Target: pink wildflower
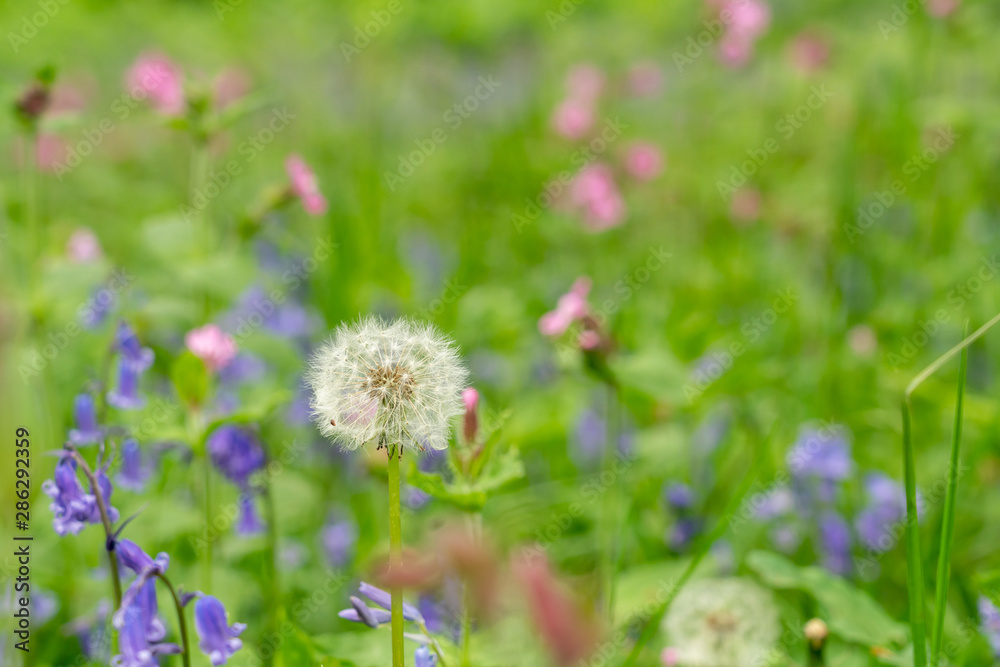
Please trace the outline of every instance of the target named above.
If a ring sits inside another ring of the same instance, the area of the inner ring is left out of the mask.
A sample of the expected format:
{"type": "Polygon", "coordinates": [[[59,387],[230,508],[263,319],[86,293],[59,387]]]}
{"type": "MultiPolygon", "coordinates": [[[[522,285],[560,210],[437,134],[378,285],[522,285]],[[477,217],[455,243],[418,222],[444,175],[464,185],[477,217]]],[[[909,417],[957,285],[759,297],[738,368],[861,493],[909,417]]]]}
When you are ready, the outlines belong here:
{"type": "Polygon", "coordinates": [[[653,63],[640,63],[631,68],[628,74],[628,87],[631,94],[637,97],[651,97],[657,94],[662,90],[663,84],[663,76],[661,70],[653,63]]]}
{"type": "Polygon", "coordinates": [[[152,105],[162,114],[170,116],[181,115],[184,111],[185,103],[181,71],[170,59],[158,54],[144,54],[137,59],[128,72],[127,80],[132,96],[140,99],[147,95],[152,105]]]}
{"type": "Polygon", "coordinates": [[[94,232],[88,228],[79,228],[73,232],[68,241],[66,248],[67,254],[70,260],[75,263],[87,263],[95,261],[101,258],[102,254],[102,250],[98,239],[94,232]]]}
{"type": "Polygon", "coordinates": [[[625,160],[625,169],[631,176],[640,181],[647,181],[653,179],[661,173],[663,165],[663,160],[659,148],[651,143],[644,142],[629,147],[625,160]]]}
{"type": "Polygon", "coordinates": [[[569,197],[572,205],[583,210],[585,225],[594,232],[618,226],[624,221],[626,210],[625,204],[616,184],[611,170],[607,165],[596,163],[584,167],[576,176],[570,186],[569,197]]]}
{"type": "Polygon", "coordinates": [[[586,135],[594,123],[594,114],[590,103],[573,98],[568,98],[557,106],[552,117],[552,125],[557,134],[569,139],[579,139],[586,135]]]}
{"type": "Polygon", "coordinates": [[[577,65],[569,72],[566,79],[566,85],[568,96],[572,99],[588,103],[594,103],[603,91],[605,83],[604,74],[597,68],[591,65],[577,65]]]}
{"type": "Polygon", "coordinates": [[[230,363],[237,353],[237,347],[233,338],[221,330],[217,325],[209,324],[202,327],[188,332],[185,338],[185,343],[188,349],[196,356],[202,360],[211,371],[216,371],[220,370],[230,363]]]}
{"type": "Polygon", "coordinates": [[[539,321],[539,330],[543,335],[552,336],[558,336],[562,334],[575,322],[585,317],[591,311],[587,300],[592,284],[590,279],[584,276],[576,279],[568,292],[559,298],[556,308],[542,316],[539,321]]]}
{"type": "Polygon", "coordinates": [[[324,214],[328,206],[327,201],[319,190],[318,183],[314,173],[298,155],[290,155],[286,161],[286,170],[290,180],[293,193],[300,198],[307,213],[316,216],[324,214]]]}

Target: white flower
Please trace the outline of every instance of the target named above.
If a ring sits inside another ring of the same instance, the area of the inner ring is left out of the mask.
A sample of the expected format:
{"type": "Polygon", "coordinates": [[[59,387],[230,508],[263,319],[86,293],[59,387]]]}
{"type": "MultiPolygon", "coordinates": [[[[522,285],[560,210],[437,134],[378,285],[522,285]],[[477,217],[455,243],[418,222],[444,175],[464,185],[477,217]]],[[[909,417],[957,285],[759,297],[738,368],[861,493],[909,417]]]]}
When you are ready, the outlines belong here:
{"type": "Polygon", "coordinates": [[[670,645],[677,650],[678,664],[694,667],[740,667],[771,664],[780,635],[779,617],[772,593],[748,579],[738,578],[706,579],[693,581],[678,594],[662,624],[662,629],[667,633],[670,645]]]}
{"type": "Polygon", "coordinates": [[[428,324],[399,319],[389,323],[375,317],[368,317],[353,325],[341,325],[313,357],[307,379],[313,390],[312,410],[320,431],[350,451],[373,441],[381,448],[396,446],[441,450],[447,448],[453,419],[464,412],[460,396],[467,374],[453,343],[428,324]]]}

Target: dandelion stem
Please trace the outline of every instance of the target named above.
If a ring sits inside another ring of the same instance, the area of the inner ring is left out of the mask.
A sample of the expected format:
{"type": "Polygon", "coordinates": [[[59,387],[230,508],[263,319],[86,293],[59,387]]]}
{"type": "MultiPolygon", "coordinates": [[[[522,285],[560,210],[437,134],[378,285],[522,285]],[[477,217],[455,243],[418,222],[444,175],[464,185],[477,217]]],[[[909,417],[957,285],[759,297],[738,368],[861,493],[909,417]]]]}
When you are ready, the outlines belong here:
{"type": "Polygon", "coordinates": [[[186,623],[183,606],[173,586],[167,577],[161,572],[156,572],[155,576],[164,582],[171,594],[174,602],[178,617],[178,622],[182,645],[182,660],[184,667],[190,667],[190,649],[186,623]]]}
{"type": "MultiPolygon", "coordinates": [[[[402,451],[401,445],[394,445],[388,449],[389,520],[390,534],[390,573],[400,567],[402,552],[400,486],[400,458],[402,451]]],[[[391,600],[391,632],[393,667],[404,667],[405,661],[403,639],[403,608],[402,589],[396,581],[390,588],[391,600]]]]}

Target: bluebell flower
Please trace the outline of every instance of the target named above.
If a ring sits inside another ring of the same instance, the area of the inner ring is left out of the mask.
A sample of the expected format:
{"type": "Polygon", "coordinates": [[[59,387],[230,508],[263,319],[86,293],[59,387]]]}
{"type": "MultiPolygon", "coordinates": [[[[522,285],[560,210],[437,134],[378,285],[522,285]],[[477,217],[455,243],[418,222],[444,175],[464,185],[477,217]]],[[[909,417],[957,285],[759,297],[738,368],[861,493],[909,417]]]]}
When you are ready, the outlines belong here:
{"type": "Polygon", "coordinates": [[[77,427],[69,431],[68,439],[73,444],[79,446],[95,444],[103,439],[102,429],[98,426],[94,401],[90,394],[83,393],[76,396],[74,400],[74,422],[77,427]]]}
{"type": "Polygon", "coordinates": [[[418,510],[425,506],[431,500],[431,496],[427,493],[416,487],[409,485],[405,485],[403,490],[404,498],[404,502],[409,509],[414,510],[418,510]]]}
{"type": "Polygon", "coordinates": [[[802,540],[801,536],[794,526],[789,523],[783,523],[774,527],[770,532],[770,538],[776,549],[786,554],[793,553],[799,546],[802,540]]]}
{"type": "Polygon", "coordinates": [[[266,526],[257,513],[252,497],[248,494],[241,494],[238,502],[240,513],[236,526],[236,531],[238,535],[245,536],[249,536],[262,533],[266,526]]]}
{"type": "Polygon", "coordinates": [[[138,392],[139,370],[123,357],[119,357],[117,365],[117,386],[107,393],[107,399],[110,404],[122,410],[136,410],[142,408],[145,404],[145,398],[138,392]]]}
{"type": "Polygon", "coordinates": [[[165,553],[160,552],[154,560],[146,552],[128,538],[116,541],[116,551],[119,561],[125,569],[130,570],[136,575],[123,597],[121,608],[115,615],[116,626],[123,622],[121,609],[136,609],[140,610],[146,640],[151,643],[160,641],[166,636],[166,627],[158,615],[158,608],[155,585],[155,580],[151,577],[156,573],[165,573],[169,564],[169,556],[165,553]]]}
{"type": "Polygon", "coordinates": [[[391,615],[390,611],[379,609],[372,609],[362,600],[355,596],[350,596],[349,600],[352,606],[350,609],[343,610],[338,613],[339,617],[349,621],[363,623],[371,628],[376,628],[383,624],[391,623],[391,615]]]}
{"type": "Polygon", "coordinates": [[[435,667],[438,661],[436,654],[432,653],[426,645],[422,645],[416,649],[414,656],[414,661],[415,667],[435,667]]]}
{"type": "MultiPolygon", "coordinates": [[[[342,610],[338,615],[342,618],[355,622],[364,623],[370,627],[374,627],[391,621],[391,594],[365,582],[359,582],[359,592],[382,609],[374,609],[370,607],[361,599],[353,596],[350,599],[352,605],[351,609],[342,610]]],[[[424,619],[419,610],[414,606],[404,601],[402,606],[404,619],[412,622],[423,623],[424,619]]]]}
{"type": "Polygon", "coordinates": [[[323,549],[328,561],[335,567],[342,567],[347,565],[352,555],[358,537],[356,525],[351,520],[329,520],[322,530],[321,538],[323,549]]]}
{"type": "Polygon", "coordinates": [[[811,477],[834,482],[843,481],[849,477],[854,467],[849,443],[840,430],[830,427],[821,430],[810,427],[806,427],[800,430],[799,436],[787,457],[788,464],[794,476],[800,478],[811,477]]]}
{"type": "Polygon", "coordinates": [[[246,351],[240,351],[232,360],[218,371],[217,376],[220,382],[225,385],[233,386],[255,381],[261,378],[266,371],[267,367],[264,361],[258,356],[246,351]]]}
{"type": "Polygon", "coordinates": [[[851,552],[851,538],[850,527],[846,520],[839,514],[831,510],[823,513],[819,521],[820,538],[823,566],[833,573],[845,576],[849,574],[852,568],[851,552]]]}
{"type": "Polygon", "coordinates": [[[905,491],[902,485],[886,475],[879,473],[873,473],[866,476],[864,483],[869,503],[855,518],[855,525],[860,541],[868,548],[885,550],[885,544],[881,544],[883,536],[888,535],[891,526],[900,522],[905,518],[905,491]]]}
{"type": "Polygon", "coordinates": [[[112,658],[111,664],[115,667],[159,667],[159,662],[156,656],[164,654],[178,654],[183,651],[179,645],[171,643],[150,643],[144,629],[144,612],[138,607],[134,606],[127,609],[122,616],[122,622],[119,628],[118,639],[120,653],[112,658]]]}
{"type": "Polygon", "coordinates": [[[264,466],[266,460],[264,451],[253,430],[235,425],[222,425],[212,433],[207,442],[207,448],[213,463],[223,475],[239,487],[244,489],[248,486],[250,475],[264,466]]]}
{"type": "Polygon", "coordinates": [[[678,482],[674,482],[665,486],[663,496],[666,503],[672,508],[676,510],[685,510],[690,508],[694,502],[694,493],[690,486],[678,482]]]}
{"type": "Polygon", "coordinates": [[[440,470],[444,465],[448,457],[446,450],[433,450],[429,449],[419,457],[417,464],[420,471],[427,473],[434,472],[440,470]]]}
{"type": "MultiPolygon", "coordinates": [[[[85,492],[76,475],[76,463],[71,456],[63,456],[56,466],[53,479],[44,481],[41,490],[53,500],[50,507],[54,514],[53,526],[57,535],[78,534],[87,524],[101,524],[102,519],[95,495],[85,492]]],[[[110,499],[113,489],[103,470],[98,470],[96,474],[99,492],[103,499],[111,522],[118,521],[119,511],[110,505],[110,499]]]]}
{"type": "Polygon", "coordinates": [[[242,647],[242,642],[238,637],[245,629],[247,625],[240,623],[228,624],[226,609],[216,597],[205,595],[197,600],[194,611],[195,621],[195,627],[200,638],[199,647],[209,658],[213,666],[224,665],[232,655],[242,647]]]}
{"type": "Polygon", "coordinates": [[[142,452],[135,438],[126,438],[121,445],[122,464],[116,479],[119,486],[138,493],[143,490],[151,474],[150,466],[143,461],[142,452]]]}
{"type": "Polygon", "coordinates": [[[418,598],[417,605],[418,609],[425,620],[425,626],[430,633],[438,633],[444,631],[445,627],[445,612],[442,605],[431,595],[427,594],[423,594],[418,598]]]}
{"type": "Polygon", "coordinates": [[[988,641],[992,649],[993,653],[995,659],[1000,660],[1000,610],[986,596],[981,596],[978,601],[978,608],[980,619],[980,629],[981,633],[988,641]]]}
{"type": "Polygon", "coordinates": [[[87,303],[88,307],[81,308],[78,312],[78,318],[81,324],[85,329],[92,330],[97,328],[103,324],[114,307],[117,297],[109,290],[103,287],[99,287],[91,292],[91,296],[87,303]]]}
{"type": "Polygon", "coordinates": [[[114,345],[115,351],[119,353],[124,361],[137,373],[141,373],[150,367],[154,360],[154,352],[149,348],[143,347],[135,333],[127,323],[122,320],[117,328],[114,345]]]}
{"type": "Polygon", "coordinates": [[[669,531],[667,539],[669,546],[675,551],[679,552],[685,550],[700,531],[700,523],[696,518],[690,517],[683,517],[676,521],[669,531]]]}
{"type": "Polygon", "coordinates": [[[155,567],[164,573],[167,569],[169,564],[169,555],[164,552],[159,552],[155,558],[150,557],[144,550],[131,540],[123,538],[116,541],[115,550],[119,558],[119,562],[127,569],[138,575],[148,569],[155,567]]]}

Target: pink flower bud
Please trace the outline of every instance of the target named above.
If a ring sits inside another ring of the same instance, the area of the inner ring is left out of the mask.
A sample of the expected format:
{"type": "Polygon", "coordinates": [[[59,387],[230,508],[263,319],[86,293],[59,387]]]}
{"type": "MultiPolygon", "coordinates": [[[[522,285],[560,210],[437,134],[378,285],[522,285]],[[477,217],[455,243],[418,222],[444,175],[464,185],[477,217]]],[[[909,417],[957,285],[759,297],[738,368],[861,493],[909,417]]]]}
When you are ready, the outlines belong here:
{"type": "Polygon", "coordinates": [[[462,391],[462,399],[465,406],[464,422],[463,427],[463,434],[466,442],[470,444],[474,442],[478,429],[478,422],[477,409],[479,398],[479,392],[474,388],[468,387],[462,391]]]}

